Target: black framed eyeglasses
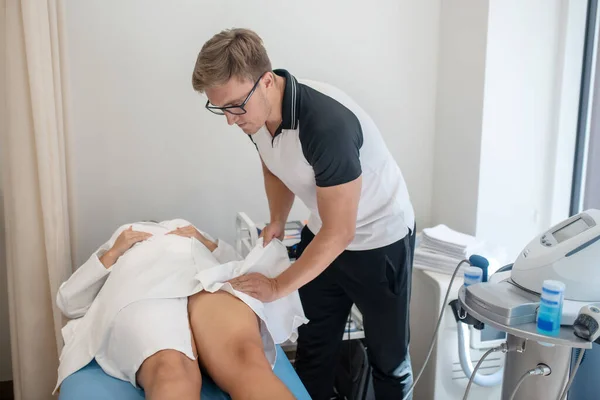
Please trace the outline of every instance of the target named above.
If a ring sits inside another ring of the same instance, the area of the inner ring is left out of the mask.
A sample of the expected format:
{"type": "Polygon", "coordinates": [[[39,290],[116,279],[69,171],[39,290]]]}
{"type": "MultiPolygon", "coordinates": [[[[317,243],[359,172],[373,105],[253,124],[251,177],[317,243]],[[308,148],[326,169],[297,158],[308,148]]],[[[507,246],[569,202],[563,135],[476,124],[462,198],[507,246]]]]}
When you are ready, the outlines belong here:
{"type": "Polygon", "coordinates": [[[229,105],[231,106],[218,107],[210,104],[210,100],[207,100],[206,107],[210,111],[215,114],[220,115],[225,115],[226,112],[235,115],[242,115],[246,113],[245,106],[257,88],[260,81],[264,75],[264,72],[258,79],[253,86],[251,90],[242,103],[238,105],[229,105]]]}

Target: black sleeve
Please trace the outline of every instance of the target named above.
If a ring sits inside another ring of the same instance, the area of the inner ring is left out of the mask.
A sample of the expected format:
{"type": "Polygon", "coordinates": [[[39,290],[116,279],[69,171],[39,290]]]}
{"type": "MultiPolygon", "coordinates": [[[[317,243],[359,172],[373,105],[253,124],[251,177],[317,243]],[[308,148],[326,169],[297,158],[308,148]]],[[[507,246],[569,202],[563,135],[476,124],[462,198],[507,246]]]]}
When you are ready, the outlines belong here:
{"type": "Polygon", "coordinates": [[[362,130],[359,121],[353,113],[346,109],[343,118],[332,118],[332,115],[323,115],[319,120],[311,118],[311,123],[301,128],[300,139],[304,155],[308,162],[314,169],[316,183],[317,187],[329,187],[351,182],[360,176],[362,172],[359,155],[363,140],[362,130]],[[313,122],[317,120],[318,124],[313,122]]]}

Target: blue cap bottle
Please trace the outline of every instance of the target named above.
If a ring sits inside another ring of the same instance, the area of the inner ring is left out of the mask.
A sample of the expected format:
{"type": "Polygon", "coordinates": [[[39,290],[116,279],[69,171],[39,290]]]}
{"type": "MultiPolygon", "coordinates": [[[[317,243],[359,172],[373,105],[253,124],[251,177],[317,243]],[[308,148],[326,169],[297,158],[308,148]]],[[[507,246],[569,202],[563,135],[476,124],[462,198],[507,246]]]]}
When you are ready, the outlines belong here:
{"type": "Polygon", "coordinates": [[[545,280],[543,283],[540,305],[537,317],[537,332],[549,336],[558,336],[560,331],[561,322],[565,287],[565,283],[555,280],[545,280]]]}

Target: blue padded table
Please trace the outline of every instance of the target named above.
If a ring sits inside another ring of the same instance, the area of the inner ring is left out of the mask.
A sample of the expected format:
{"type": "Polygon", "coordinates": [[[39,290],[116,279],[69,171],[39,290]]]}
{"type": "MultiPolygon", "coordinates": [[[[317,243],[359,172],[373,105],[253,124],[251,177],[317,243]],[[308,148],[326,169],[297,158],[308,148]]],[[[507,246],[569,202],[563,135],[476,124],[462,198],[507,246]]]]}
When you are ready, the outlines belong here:
{"type": "MultiPolygon", "coordinates": [[[[60,389],[59,400],[104,400],[108,399],[131,400],[143,400],[145,396],[143,391],[135,388],[129,383],[106,375],[95,360],[63,381],[60,389]]],[[[277,358],[274,370],[275,374],[280,378],[298,400],[311,400],[309,395],[282,349],[277,347],[277,358]]],[[[224,392],[207,376],[203,373],[201,396],[201,400],[230,400],[230,396],[224,392]]]]}

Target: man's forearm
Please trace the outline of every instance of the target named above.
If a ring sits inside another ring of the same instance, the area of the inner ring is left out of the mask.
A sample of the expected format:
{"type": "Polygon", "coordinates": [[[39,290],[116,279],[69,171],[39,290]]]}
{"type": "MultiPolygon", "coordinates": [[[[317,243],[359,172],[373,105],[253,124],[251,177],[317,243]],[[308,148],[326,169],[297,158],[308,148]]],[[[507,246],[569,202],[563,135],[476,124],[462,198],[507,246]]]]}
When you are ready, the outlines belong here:
{"type": "Polygon", "coordinates": [[[306,248],[299,259],[294,262],[290,268],[289,268],[276,278],[279,297],[285,297],[314,279],[328,267],[346,248],[351,242],[353,238],[353,233],[336,232],[334,231],[321,230],[306,248]]]}
{"type": "Polygon", "coordinates": [[[281,180],[274,175],[264,166],[263,167],[265,188],[268,200],[271,222],[279,222],[284,223],[287,219],[294,201],[295,196],[281,180]]]}

